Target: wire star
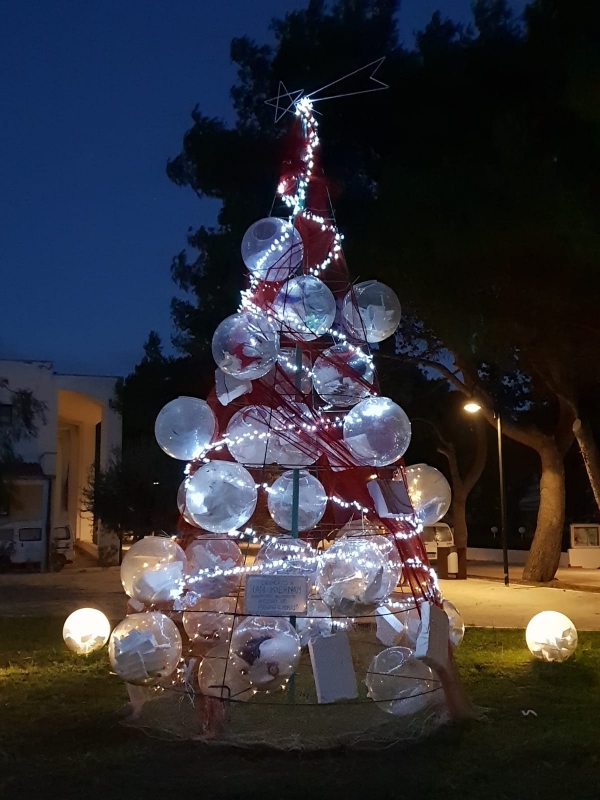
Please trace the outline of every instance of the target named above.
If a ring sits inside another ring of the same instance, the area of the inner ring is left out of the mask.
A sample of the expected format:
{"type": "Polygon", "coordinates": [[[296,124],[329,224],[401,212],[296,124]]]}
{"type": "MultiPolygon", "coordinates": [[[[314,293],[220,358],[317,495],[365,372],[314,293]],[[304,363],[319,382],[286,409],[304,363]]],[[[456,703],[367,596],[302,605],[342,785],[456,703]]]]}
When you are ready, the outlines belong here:
{"type": "Polygon", "coordinates": [[[299,98],[303,94],[303,89],[291,92],[288,91],[284,83],[280,79],[278,89],[278,93],[276,97],[266,100],[264,104],[275,107],[275,122],[277,123],[287,112],[294,113],[292,110],[299,98]],[[289,104],[284,109],[282,101],[286,96],[290,100],[289,104]]]}

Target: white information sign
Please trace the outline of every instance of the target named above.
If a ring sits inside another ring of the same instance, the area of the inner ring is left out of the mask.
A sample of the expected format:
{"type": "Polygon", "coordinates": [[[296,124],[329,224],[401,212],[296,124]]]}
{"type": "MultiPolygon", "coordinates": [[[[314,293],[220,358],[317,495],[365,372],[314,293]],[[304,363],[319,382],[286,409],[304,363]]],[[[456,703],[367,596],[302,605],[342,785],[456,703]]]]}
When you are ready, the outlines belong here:
{"type": "Polygon", "coordinates": [[[307,578],[303,576],[275,575],[268,576],[260,575],[250,575],[246,577],[244,610],[246,614],[265,616],[293,616],[305,614],[307,605],[307,578]]]}

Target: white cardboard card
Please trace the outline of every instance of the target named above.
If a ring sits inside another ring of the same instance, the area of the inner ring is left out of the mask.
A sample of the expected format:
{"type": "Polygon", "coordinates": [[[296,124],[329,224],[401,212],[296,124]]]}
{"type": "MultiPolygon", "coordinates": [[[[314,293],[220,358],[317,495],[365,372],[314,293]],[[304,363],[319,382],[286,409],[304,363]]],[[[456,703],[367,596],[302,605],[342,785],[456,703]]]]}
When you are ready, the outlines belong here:
{"type": "Polygon", "coordinates": [[[320,703],[330,703],[340,700],[353,699],[357,697],[357,685],[348,636],[344,630],[329,636],[319,636],[309,642],[309,648],[318,701],[320,703]]]}

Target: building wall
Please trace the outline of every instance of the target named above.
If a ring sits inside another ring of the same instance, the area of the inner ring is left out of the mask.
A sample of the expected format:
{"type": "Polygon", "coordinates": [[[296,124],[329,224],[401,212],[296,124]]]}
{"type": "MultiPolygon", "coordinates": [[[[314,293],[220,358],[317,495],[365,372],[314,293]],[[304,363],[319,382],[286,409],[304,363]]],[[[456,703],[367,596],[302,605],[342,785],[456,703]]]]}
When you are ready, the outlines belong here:
{"type": "Polygon", "coordinates": [[[5,526],[17,522],[29,521],[27,522],[39,521],[45,524],[46,521],[44,503],[44,487],[41,481],[24,481],[15,482],[9,506],[9,514],[0,516],[0,525],[5,526]]]}

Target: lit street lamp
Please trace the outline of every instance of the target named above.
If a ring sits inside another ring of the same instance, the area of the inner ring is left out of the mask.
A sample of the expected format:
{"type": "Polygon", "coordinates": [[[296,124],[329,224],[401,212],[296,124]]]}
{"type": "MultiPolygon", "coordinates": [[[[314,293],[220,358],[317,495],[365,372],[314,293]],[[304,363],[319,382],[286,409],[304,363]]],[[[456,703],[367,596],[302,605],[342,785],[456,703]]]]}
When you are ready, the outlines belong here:
{"type": "MultiPolygon", "coordinates": [[[[502,426],[500,414],[494,411],[494,417],[496,421],[498,442],[499,478],[500,501],[501,523],[501,537],[503,553],[504,581],[505,585],[509,586],[509,573],[508,558],[507,539],[506,506],[504,476],[502,442],[502,426]]],[[[473,414],[477,413],[481,410],[481,406],[476,402],[472,400],[464,404],[464,410],[473,414]]]]}

